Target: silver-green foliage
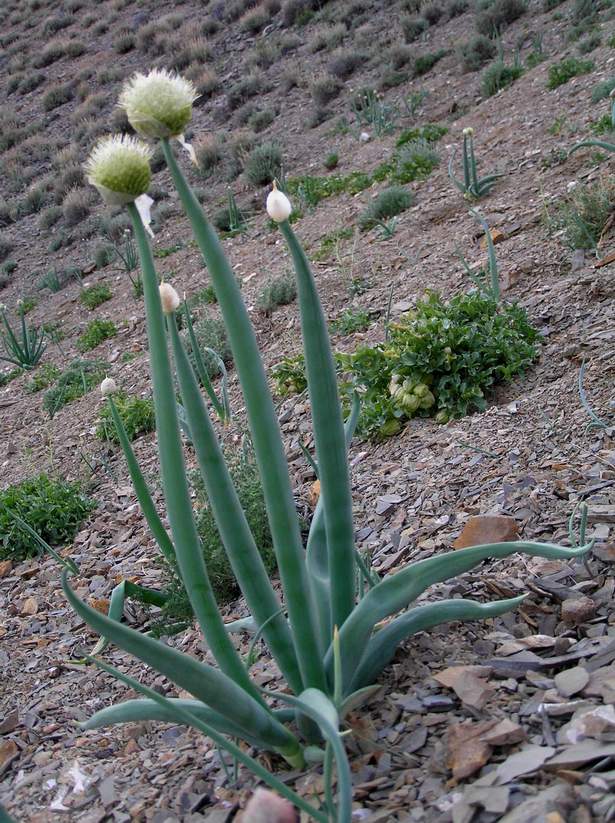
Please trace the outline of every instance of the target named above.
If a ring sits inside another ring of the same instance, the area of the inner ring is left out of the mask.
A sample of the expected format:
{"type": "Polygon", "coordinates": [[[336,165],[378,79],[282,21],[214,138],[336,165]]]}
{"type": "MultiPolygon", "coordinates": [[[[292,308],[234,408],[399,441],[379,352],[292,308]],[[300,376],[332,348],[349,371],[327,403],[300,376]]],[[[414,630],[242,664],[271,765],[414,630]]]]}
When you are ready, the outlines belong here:
{"type": "Polygon", "coordinates": [[[279,426],[255,334],[237,282],[218,239],[180,169],[168,139],[161,140],[164,156],[215,290],[233,354],[260,476],[281,583],[282,599],[273,588],[245,516],[173,313],[163,317],[152,251],[135,204],[128,205],[141,260],[162,486],[170,530],[163,527],[129,446],[122,440],[141,506],[162,552],[176,563],[196,618],[217,667],[210,665],[104,615],[79,600],[64,577],[64,590],[72,606],[90,626],[192,695],[192,699],[168,699],[97,660],[98,664],[145,696],[101,710],[85,724],[87,728],[146,719],[170,720],[198,728],[317,821],[351,821],[352,785],[341,732],[347,710],[373,692],[373,684],[401,642],[418,631],[448,620],[473,619],[496,615],[520,603],[521,597],[487,604],[459,600],[413,605],[429,586],[468,571],[490,557],[505,557],[519,551],[548,558],[570,558],[584,553],[589,547],[571,548],[528,542],[491,544],[443,554],[414,564],[381,580],[366,570],[355,550],[347,450],[358,416],[358,402],[344,425],[326,322],[306,255],[287,220],[279,224],[295,268],[307,380],[313,419],[315,455],[321,493],[304,548],[279,426]],[[270,695],[259,688],[236,649],[216,605],[199,540],[186,473],[178,420],[173,370],[192,435],[195,455],[217,529],[257,630],[286,681],[288,690],[270,695]],[[323,760],[327,776],[335,760],[338,790],[335,804],[327,791],[325,806],[318,808],[296,794],[228,738],[240,738],[257,747],[278,753],[296,768],[315,756],[323,760]],[[273,698],[296,710],[297,725],[270,705],[273,698]]]}

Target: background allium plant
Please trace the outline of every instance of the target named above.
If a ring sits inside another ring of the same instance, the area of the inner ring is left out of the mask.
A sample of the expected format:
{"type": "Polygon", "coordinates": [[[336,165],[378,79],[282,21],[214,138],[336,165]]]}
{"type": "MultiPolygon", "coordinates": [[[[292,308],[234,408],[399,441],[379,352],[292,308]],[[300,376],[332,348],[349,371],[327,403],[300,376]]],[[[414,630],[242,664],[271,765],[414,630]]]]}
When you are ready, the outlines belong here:
{"type": "MultiPolygon", "coordinates": [[[[119,420],[116,424],[141,507],[163,555],[176,564],[196,619],[217,666],[203,662],[119,622],[121,598],[112,599],[111,618],[80,601],[64,576],[63,587],[72,606],[91,627],[174,682],[193,697],[169,699],[98,659],[96,663],[144,696],[100,710],[85,725],[88,729],[119,722],[163,719],[196,727],[316,821],[351,823],[352,783],[342,735],[346,712],[373,693],[376,679],[401,642],[414,633],[445,621],[497,615],[521,602],[519,598],[483,604],[474,601],[452,600],[411,607],[428,586],[468,571],[488,557],[504,557],[518,551],[551,558],[575,557],[589,549],[526,542],[496,543],[452,552],[415,563],[382,580],[365,569],[355,551],[347,449],[359,416],[359,397],[354,397],[347,421],[343,420],[327,326],[307,258],[283,211],[270,212],[286,243],[295,268],[307,383],[313,419],[316,464],[322,491],[304,548],[278,422],[250,319],[237,282],[217,238],[177,162],[168,134],[160,137],[163,155],[215,290],[240,381],[282,589],[281,599],[273,588],[241,504],[189,358],[178,331],[175,300],[161,300],[152,251],[136,202],[141,193],[139,185],[127,205],[141,261],[161,477],[170,529],[162,524],[119,420]],[[252,617],[240,624],[260,634],[287,683],[287,690],[270,694],[259,687],[232,643],[231,626],[225,625],[216,604],[199,540],[186,472],[177,411],[174,376],[190,431],[197,464],[224,548],[252,617]],[[298,795],[233,742],[234,737],[278,754],[295,769],[312,760],[323,761],[327,787],[325,804],[319,808],[298,795]],[[330,791],[333,762],[337,773],[337,798],[330,791]],[[273,698],[295,711],[288,713],[271,707],[273,698]]],[[[156,83],[141,82],[138,107],[127,106],[128,119],[143,127],[142,113],[155,111],[157,122],[169,123],[183,100],[181,93],[164,104],[156,83]]],[[[111,175],[116,190],[126,194],[132,184],[121,171],[126,149],[119,141],[104,159],[113,169],[115,151],[119,170],[111,175]]],[[[90,176],[97,182],[97,163],[90,163],[90,176]]],[[[105,401],[114,409],[112,394],[105,401]]]]}

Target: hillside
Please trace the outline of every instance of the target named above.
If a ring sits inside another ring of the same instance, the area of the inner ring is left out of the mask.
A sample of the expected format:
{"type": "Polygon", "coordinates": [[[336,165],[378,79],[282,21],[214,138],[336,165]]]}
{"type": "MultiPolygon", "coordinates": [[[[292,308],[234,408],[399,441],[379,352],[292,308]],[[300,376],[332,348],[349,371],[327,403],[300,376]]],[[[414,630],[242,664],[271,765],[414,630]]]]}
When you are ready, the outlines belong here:
{"type": "MultiPolygon", "coordinates": [[[[194,2],[6,0],[0,12],[0,297],[8,325],[44,329],[46,348],[33,370],[0,362],[0,440],[3,490],[44,473],[79,485],[93,502],[57,546],[80,567],[75,591],[105,612],[113,587],[124,579],[157,589],[171,582],[137,504],[120,447],[105,436],[98,383],[110,375],[129,399],[137,397],[134,451],[162,511],[143,300],[125,213],[107,208],[85,178],[82,165],[101,135],[132,131],[117,99],[125,79],[155,67],[180,71],[200,92],[186,138],[195,148],[199,169],[176,143],[176,155],[220,233],[251,315],[276,399],[297,507],[308,523],[317,497],[314,471],[303,452],[313,446],[309,403],[297,362],[302,342],[290,258],[264,207],[273,176],[285,186],[297,214],[293,226],[311,259],[337,353],[386,349],[428,292],[456,299],[488,282],[487,244],[475,208],[491,229],[504,305],[519,305],[536,331],[535,356],[519,354],[516,367],[494,367],[477,395],[474,384],[487,356],[478,354],[451,391],[467,394],[445,406],[444,385],[428,379],[436,405],[403,413],[393,407],[388,375],[349,449],[357,547],[380,575],[450,549],[473,515],[503,515],[507,536],[489,532],[485,538],[567,543],[570,516],[582,502],[589,507],[587,537],[596,541],[588,560],[576,563],[513,555],[431,588],[426,598],[469,597],[486,600],[530,594],[518,610],[486,621],[444,624],[407,642],[382,679],[383,691],[350,716],[348,737],[358,821],[599,821],[615,819],[613,697],[615,693],[613,363],[615,305],[612,153],[590,147],[567,153],[579,140],[615,141],[609,94],[615,87],[615,15],[609,0],[469,0],[194,2]],[[499,174],[485,197],[465,199],[448,175],[462,176],[462,142],[472,128],[479,175],[499,174]],[[463,682],[433,677],[455,665],[463,682]]],[[[54,558],[11,549],[6,498],[0,507],[0,801],[17,821],[232,821],[256,782],[245,769],[234,784],[215,747],[192,729],[150,722],[84,732],[76,724],[128,692],[125,686],[83,662],[97,638],[65,602],[54,558]]],[[[160,276],[187,298],[200,345],[216,350],[226,363],[232,424],[215,424],[228,452],[238,460],[248,431],[243,400],[210,281],[158,148],[152,159],[153,249],[160,276]]],[[[168,682],[113,647],[104,659],[165,694],[175,693],[168,682]]],[[[323,778],[317,768],[283,778],[305,797],[322,796],[323,778]]],[[[126,622],[145,631],[157,623],[157,612],[131,601],[125,608],[126,622]]],[[[274,664],[262,655],[253,668],[261,686],[273,689],[281,678],[274,664]]],[[[203,656],[200,636],[192,624],[168,643],[203,656]]],[[[232,588],[224,593],[226,621],[246,616],[246,605],[232,588]]],[[[514,359],[509,339],[491,339],[490,355],[514,359]]],[[[364,388],[382,381],[381,366],[367,364],[364,388]]]]}

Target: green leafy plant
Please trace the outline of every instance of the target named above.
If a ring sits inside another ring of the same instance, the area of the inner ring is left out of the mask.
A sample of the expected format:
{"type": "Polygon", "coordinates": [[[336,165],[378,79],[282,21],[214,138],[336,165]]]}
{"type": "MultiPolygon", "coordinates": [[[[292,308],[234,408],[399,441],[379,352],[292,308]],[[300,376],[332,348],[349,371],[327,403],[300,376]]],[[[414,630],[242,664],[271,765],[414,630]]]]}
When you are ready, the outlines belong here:
{"type": "Polygon", "coordinates": [[[416,141],[423,141],[429,143],[436,143],[448,132],[448,128],[440,124],[428,123],[421,126],[410,128],[402,131],[396,141],[396,147],[400,148],[409,143],[413,143],[416,141]]]}
{"type": "Polygon", "coordinates": [[[595,85],[592,90],[591,97],[592,103],[597,103],[604,99],[607,99],[615,88],[615,77],[612,77],[595,85]]]}
{"type": "Polygon", "coordinates": [[[481,86],[482,94],[486,97],[492,96],[511,85],[515,81],[521,77],[524,71],[516,56],[513,65],[508,65],[501,59],[497,60],[485,70],[481,79],[481,86]]]}
{"type": "Polygon", "coordinates": [[[401,19],[401,24],[402,30],[406,43],[415,42],[429,27],[428,21],[423,18],[415,16],[413,17],[405,17],[401,19]]]}
{"type": "Polygon", "coordinates": [[[37,539],[15,519],[14,514],[27,524],[40,538],[56,548],[71,542],[86,517],[95,508],[95,503],[83,494],[79,485],[41,474],[0,490],[0,559],[9,558],[19,560],[41,552],[41,546],[37,539]]]}
{"type": "Polygon", "coordinates": [[[369,230],[382,221],[395,216],[410,208],[414,204],[415,200],[413,193],[402,186],[391,186],[383,191],[368,205],[359,218],[359,228],[363,231],[369,230]]]}
{"type": "Polygon", "coordinates": [[[361,89],[354,93],[351,99],[351,107],[359,126],[372,127],[377,136],[388,134],[395,130],[398,113],[396,107],[383,101],[375,90],[367,88],[361,89]]]}
{"type": "Polygon", "coordinates": [[[462,63],[463,70],[466,72],[476,71],[493,58],[497,52],[497,48],[493,40],[482,34],[478,34],[469,41],[461,45],[458,50],[462,63]]]}
{"type": "MultiPolygon", "coordinates": [[[[555,224],[563,230],[568,246],[573,249],[595,249],[607,224],[612,217],[613,207],[614,185],[609,182],[599,181],[593,184],[576,186],[567,198],[560,203],[555,216],[555,224]]],[[[586,144],[596,145],[602,141],[586,141],[586,144]]]]}
{"type": "Polygon", "coordinates": [[[94,310],[103,303],[111,299],[112,295],[110,288],[105,284],[100,283],[82,289],[80,293],[80,301],[89,310],[94,310]]]}
{"type": "Polygon", "coordinates": [[[37,305],[37,299],[31,296],[26,296],[18,301],[16,309],[16,312],[19,317],[23,317],[30,313],[37,305]]]}
{"type": "Polygon", "coordinates": [[[280,178],[282,169],[282,156],[281,151],[278,145],[272,142],[268,142],[255,147],[249,154],[245,160],[243,171],[246,178],[250,183],[256,186],[261,186],[269,184],[274,180],[280,178]]]}
{"type": "Polygon", "coordinates": [[[16,332],[8,321],[4,307],[0,307],[0,313],[3,327],[0,331],[0,337],[5,354],[0,356],[0,360],[17,366],[21,369],[30,370],[38,364],[46,348],[45,336],[43,331],[33,326],[27,326],[24,311],[20,316],[20,330],[16,332]]]}
{"type": "Polygon", "coordinates": [[[25,388],[28,393],[36,393],[50,386],[57,378],[61,374],[61,370],[53,364],[46,363],[38,367],[31,379],[26,383],[25,388]]]}
{"type": "Polygon", "coordinates": [[[495,0],[477,14],[476,21],[476,27],[479,33],[491,37],[496,37],[509,25],[527,12],[528,7],[527,0],[495,0]]]}
{"type": "Polygon", "coordinates": [[[370,322],[369,312],[363,309],[346,309],[335,320],[330,323],[330,328],[333,333],[344,335],[352,334],[358,331],[363,331],[369,326],[370,322]]]}
{"type": "Polygon", "coordinates": [[[323,177],[305,176],[287,179],[285,189],[289,195],[295,194],[300,198],[303,207],[312,208],[324,199],[344,193],[354,195],[367,188],[371,185],[372,179],[369,175],[363,172],[352,172],[347,175],[331,175],[323,177]]]}
{"type": "Polygon", "coordinates": [[[295,356],[286,356],[272,368],[271,372],[275,387],[276,394],[284,396],[303,393],[307,388],[307,380],[305,370],[305,361],[303,355],[300,354],[295,356]]]}
{"type": "Polygon", "coordinates": [[[270,279],[259,293],[256,300],[256,309],[266,315],[272,314],[279,306],[287,305],[296,299],[297,292],[295,281],[292,275],[286,274],[270,279]]]}
{"type": "Polygon", "coordinates": [[[77,343],[77,348],[83,352],[89,351],[95,348],[104,341],[113,337],[117,334],[117,328],[114,322],[110,320],[96,319],[89,323],[86,329],[80,336],[77,343]]]}
{"type": "Polygon", "coordinates": [[[403,143],[393,154],[390,159],[380,164],[373,173],[373,179],[377,181],[387,180],[392,183],[402,185],[417,180],[425,179],[439,165],[440,157],[432,142],[421,138],[403,143]]]}
{"type": "Polygon", "coordinates": [[[416,58],[414,62],[413,71],[415,77],[422,76],[427,73],[442,59],[450,53],[448,49],[440,49],[438,51],[421,55],[416,58]]]}
{"type": "Polygon", "coordinates": [[[108,367],[108,363],[101,361],[75,360],[61,374],[58,378],[55,386],[46,392],[43,399],[43,407],[52,418],[63,406],[68,404],[91,391],[103,378],[108,367]]]}
{"type": "MultiPolygon", "coordinates": [[[[570,548],[524,541],[483,545],[426,558],[382,579],[370,571],[355,549],[347,449],[357,421],[360,404],[353,398],[349,418],[344,422],[326,323],[309,263],[288,220],[290,205],[282,192],[272,193],[268,212],[278,223],[295,268],[306,372],[313,423],[315,465],[322,490],[304,547],[278,421],[252,325],[238,284],[219,241],[178,164],[170,139],[160,140],[165,160],[216,292],[233,353],[266,506],[283,599],[278,596],[258,550],[177,327],[175,313],[180,299],[166,288],[162,300],[150,244],[134,201],[127,204],[141,260],[161,478],[170,530],[160,520],[127,438],[120,438],[139,501],[162,554],[176,564],[196,620],[216,667],[120,623],[126,588],[113,598],[109,617],[81,601],[64,575],[63,588],[71,607],[104,639],[131,653],[192,697],[170,699],[96,658],[92,661],[143,696],[105,708],[84,724],[89,729],[116,723],[160,719],[195,727],[318,823],[350,823],[352,815],[352,779],[344,744],[346,714],[374,693],[376,680],[403,640],[442,621],[494,616],[519,604],[521,597],[487,604],[460,599],[415,605],[416,599],[430,586],[469,571],[488,558],[501,558],[520,551],[553,559],[582,556],[593,544],[570,548]],[[221,540],[251,616],[234,627],[223,622],[202,552],[185,467],[175,396],[174,373],[192,440],[197,465],[221,540]],[[324,763],[325,804],[305,800],[234,742],[235,738],[284,758],[293,769],[301,769],[309,758],[324,763]],[[264,643],[285,680],[284,691],[268,692],[260,688],[230,637],[231,630],[248,626],[264,643]],[[272,699],[293,710],[281,713],[272,707],[272,699]],[[335,765],[337,792],[333,794],[332,765],[335,765]]],[[[507,335],[514,312],[490,304],[489,323],[479,295],[460,306],[431,300],[420,315],[426,325],[419,348],[427,362],[434,346],[431,326],[447,337],[452,313],[461,311],[464,321],[456,325],[471,352],[473,334],[486,333],[486,362],[472,361],[472,381],[491,369],[502,376],[525,358],[507,335]]],[[[179,79],[169,76],[168,106],[159,115],[172,121],[172,130],[182,134],[188,126],[192,94],[179,79]]],[[[159,100],[158,85],[153,101],[145,84],[143,94],[125,96],[128,119],[153,137],[150,121],[137,118],[135,109],[149,111],[159,100]]],[[[142,176],[132,195],[136,198],[148,186],[147,151],[136,150],[129,163],[142,176]]],[[[109,179],[94,156],[89,163],[93,181],[109,179]]],[[[407,348],[409,319],[393,332],[407,348]]],[[[126,159],[127,147],[110,142],[111,157],[126,159]]],[[[426,403],[430,388],[412,389],[426,403]]]]}
{"type": "Polygon", "coordinates": [[[583,60],[573,57],[563,59],[549,67],[547,88],[553,90],[566,83],[574,77],[589,73],[594,70],[594,63],[590,60],[583,60]]]}
{"type": "MultiPolygon", "coordinates": [[[[132,441],[138,437],[155,430],[155,417],[152,399],[133,396],[118,392],[114,397],[114,401],[128,439],[132,441]]],[[[99,439],[111,442],[119,443],[120,439],[114,424],[109,406],[105,405],[100,413],[96,434],[99,439]]]]}
{"type": "Polygon", "coordinates": [[[458,179],[453,172],[454,151],[451,155],[448,167],[448,173],[452,182],[467,199],[479,199],[489,193],[495,184],[496,180],[503,175],[493,173],[482,177],[478,176],[475,154],[472,128],[465,128],[463,132],[462,159],[463,169],[463,180],[458,179]]]}

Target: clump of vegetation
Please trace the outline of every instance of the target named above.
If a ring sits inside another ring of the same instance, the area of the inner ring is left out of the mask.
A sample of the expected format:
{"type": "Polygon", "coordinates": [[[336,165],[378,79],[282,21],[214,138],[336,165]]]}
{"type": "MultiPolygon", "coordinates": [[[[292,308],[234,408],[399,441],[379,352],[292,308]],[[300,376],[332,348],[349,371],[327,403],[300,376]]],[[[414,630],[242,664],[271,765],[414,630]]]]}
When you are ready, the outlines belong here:
{"type": "Polygon", "coordinates": [[[314,81],[311,87],[311,94],[313,99],[317,106],[324,107],[339,95],[343,87],[342,83],[334,77],[327,75],[314,81]]]}
{"type": "Polygon", "coordinates": [[[78,340],[77,347],[81,352],[89,351],[95,348],[104,341],[113,337],[117,334],[117,328],[114,322],[110,320],[96,319],[89,323],[86,329],[80,336],[78,340]]]}
{"type": "Polygon", "coordinates": [[[38,368],[34,373],[31,379],[25,384],[25,388],[28,393],[36,393],[52,385],[61,374],[61,370],[56,366],[49,363],[45,363],[38,368]]]}
{"type": "Polygon", "coordinates": [[[592,103],[597,103],[604,99],[607,99],[615,88],[615,77],[609,79],[596,84],[592,90],[591,97],[592,103]]]}
{"type": "MultiPolygon", "coordinates": [[[[268,573],[272,575],[276,568],[276,563],[265,505],[261,482],[255,460],[250,449],[227,451],[225,455],[230,473],[249,526],[268,573]]],[[[239,590],[211,511],[201,479],[195,476],[193,482],[197,497],[197,525],[209,576],[218,604],[226,603],[238,594],[239,590]]],[[[167,589],[170,598],[162,609],[160,625],[192,621],[192,610],[187,595],[175,570],[167,565],[167,570],[170,575],[170,584],[167,589]]]]}
{"type": "Polygon", "coordinates": [[[349,335],[359,331],[363,331],[369,326],[370,322],[369,312],[363,309],[346,309],[333,321],[330,324],[330,328],[333,333],[344,335],[349,335]]]}
{"type": "Polygon", "coordinates": [[[89,392],[100,383],[109,367],[108,363],[101,361],[75,360],[69,366],[58,378],[55,386],[46,392],[43,399],[43,407],[52,418],[61,408],[89,392]]]}
{"type": "Polygon", "coordinates": [[[496,45],[489,37],[479,34],[460,46],[458,51],[461,59],[463,70],[466,72],[476,71],[495,56],[497,49],[496,45]]]}
{"type": "Polygon", "coordinates": [[[89,310],[95,310],[98,306],[112,298],[112,294],[111,291],[107,285],[100,283],[82,289],[80,293],[80,301],[89,310]]]}
{"type": "Polygon", "coordinates": [[[347,175],[331,175],[322,177],[308,176],[289,178],[286,182],[286,187],[288,194],[298,196],[302,204],[309,208],[315,207],[321,200],[343,193],[354,195],[370,186],[372,181],[370,175],[360,172],[353,172],[347,175]]]}
{"type": "Polygon", "coordinates": [[[255,186],[270,185],[272,181],[281,177],[282,169],[282,155],[280,147],[276,143],[270,142],[266,142],[253,148],[245,159],[243,170],[246,179],[255,186]]]}
{"type": "Polygon", "coordinates": [[[77,225],[85,219],[90,213],[90,193],[85,189],[72,189],[66,195],[62,204],[62,212],[66,225],[70,227],[77,225]]]}
{"type": "Polygon", "coordinates": [[[10,486],[0,492],[0,559],[8,558],[18,560],[41,552],[41,547],[34,537],[12,517],[12,512],[29,525],[32,530],[53,547],[63,546],[71,542],[87,516],[95,506],[94,502],[83,495],[79,485],[50,477],[44,473],[10,486]]]}
{"type": "Polygon", "coordinates": [[[444,10],[438,3],[432,2],[431,4],[422,8],[422,14],[430,26],[436,25],[444,15],[444,10]]]}
{"type": "Polygon", "coordinates": [[[305,372],[305,364],[303,355],[300,354],[292,357],[286,356],[272,368],[271,374],[273,379],[276,393],[281,396],[285,396],[295,394],[299,394],[307,389],[307,378],[305,372]]]}
{"type": "Polygon", "coordinates": [[[4,308],[0,308],[0,340],[4,354],[0,354],[0,360],[26,370],[34,368],[39,362],[46,348],[44,332],[36,327],[27,326],[25,319],[25,311],[20,311],[24,303],[20,303],[18,309],[21,319],[19,329],[13,329],[7,318],[4,308]]]}
{"type": "Polygon", "coordinates": [[[414,63],[413,72],[415,77],[422,76],[427,73],[442,59],[449,54],[448,49],[441,49],[437,51],[418,56],[414,63]]]}
{"type": "Polygon", "coordinates": [[[402,18],[401,23],[402,31],[406,42],[409,43],[414,41],[429,28],[429,23],[424,18],[415,16],[402,18]]]}
{"type": "Polygon", "coordinates": [[[72,100],[74,96],[73,84],[67,83],[66,84],[58,85],[50,89],[45,94],[42,101],[43,107],[47,113],[72,100]]]}
{"type": "Polygon", "coordinates": [[[384,190],[368,205],[359,218],[359,228],[363,231],[367,231],[382,222],[401,213],[409,208],[414,204],[415,200],[413,193],[404,187],[400,186],[392,186],[384,190]]]}
{"type": "Polygon", "coordinates": [[[484,71],[481,81],[481,88],[482,94],[486,97],[492,96],[503,89],[509,86],[523,74],[523,67],[517,62],[511,65],[506,65],[503,60],[497,60],[484,71]]]}
{"type": "Polygon", "coordinates": [[[509,25],[521,16],[526,13],[528,7],[526,0],[497,0],[478,13],[476,19],[476,27],[479,33],[491,37],[496,37],[509,25]]]}
{"type": "MultiPolygon", "coordinates": [[[[143,398],[135,396],[130,396],[121,392],[116,392],[113,398],[119,415],[129,440],[132,441],[142,434],[146,434],[155,430],[155,418],[153,402],[150,398],[143,398]]],[[[119,438],[112,417],[109,405],[105,404],[100,413],[96,434],[99,439],[109,442],[119,443],[119,438]]]]}
{"type": "Polygon", "coordinates": [[[592,185],[577,186],[566,200],[560,204],[555,222],[559,226],[563,228],[568,245],[573,249],[592,249],[596,247],[608,222],[613,218],[613,204],[615,200],[615,186],[609,183],[599,182],[592,185]]]}
{"type": "MultiPolygon", "coordinates": [[[[199,349],[210,379],[221,373],[220,360],[225,365],[232,363],[232,351],[229,344],[225,325],[219,316],[207,315],[194,324],[193,328],[199,349]]],[[[190,338],[186,336],[185,345],[192,358],[192,349],[190,338]]]]}
{"type": "Polygon", "coordinates": [[[231,109],[236,109],[248,100],[264,91],[265,85],[263,78],[260,74],[253,73],[245,77],[230,88],[227,94],[227,100],[228,104],[231,109]]]}
{"type": "Polygon", "coordinates": [[[367,55],[362,52],[350,49],[346,49],[338,52],[332,58],[329,64],[328,69],[331,74],[343,80],[347,79],[361,66],[367,61],[367,55]]]}
{"type": "Polygon", "coordinates": [[[256,300],[256,309],[266,315],[270,315],[280,306],[286,305],[292,302],[296,297],[297,291],[294,277],[287,273],[277,277],[271,278],[260,292],[256,300]]]}
{"type": "Polygon", "coordinates": [[[574,77],[589,73],[594,70],[594,63],[590,60],[581,60],[574,57],[570,57],[562,60],[549,67],[547,88],[553,90],[566,83],[574,77]]]}
{"type": "Polygon", "coordinates": [[[403,143],[401,147],[397,149],[390,159],[380,164],[374,172],[373,177],[376,181],[388,180],[389,182],[402,185],[417,180],[426,178],[440,162],[439,156],[431,143],[424,139],[417,139],[403,143]]]}
{"type": "Polygon", "coordinates": [[[420,140],[430,143],[434,143],[441,139],[448,132],[448,128],[440,124],[427,123],[422,126],[415,127],[402,131],[396,142],[396,147],[399,148],[411,142],[420,140]]]}

